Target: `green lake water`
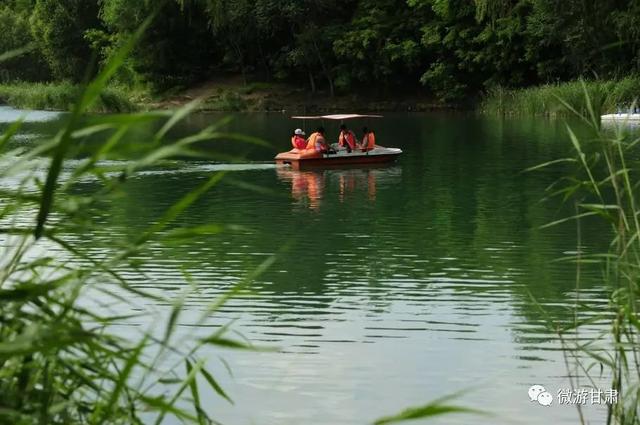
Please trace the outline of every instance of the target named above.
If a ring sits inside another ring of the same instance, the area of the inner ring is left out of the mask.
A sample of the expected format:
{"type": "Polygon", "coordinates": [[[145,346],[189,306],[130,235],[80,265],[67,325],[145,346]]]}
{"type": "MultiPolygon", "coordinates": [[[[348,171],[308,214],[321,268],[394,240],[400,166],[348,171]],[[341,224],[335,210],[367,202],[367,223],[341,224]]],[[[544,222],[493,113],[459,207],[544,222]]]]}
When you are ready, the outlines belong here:
{"type": "MultiPolygon", "coordinates": [[[[280,348],[274,352],[211,351],[209,365],[236,405],[207,393],[203,396],[214,418],[226,424],[365,424],[408,407],[466,389],[454,403],[488,411],[495,416],[451,415],[427,423],[466,424],[572,424],[578,421],[576,407],[556,404],[546,408],[528,400],[527,391],[532,384],[544,385],[555,398],[558,389],[571,388],[558,339],[547,330],[536,301],[559,323],[572,321],[575,298],[575,265],[558,260],[577,253],[575,223],[540,230],[539,226],[572,213],[558,201],[542,202],[546,187],[571,170],[568,166],[557,166],[542,172],[522,173],[525,168],[566,155],[570,147],[564,122],[539,119],[499,119],[471,115],[393,114],[373,123],[379,144],[403,148],[404,153],[397,163],[384,167],[297,172],[277,169],[270,162],[278,150],[289,150],[289,137],[296,124],[286,114],[236,114],[228,129],[266,138],[275,147],[211,147],[248,158],[240,164],[182,161],[169,169],[142,172],[127,183],[123,196],[108,203],[95,218],[100,225],[90,234],[77,235],[76,243],[97,257],[112,249],[111,240],[137,236],[179,198],[218,171],[227,170],[226,179],[191,207],[174,226],[193,226],[217,221],[242,226],[241,230],[200,238],[188,244],[153,243],[140,260],[140,269],[120,270],[138,287],[178,296],[187,285],[186,271],[201,288],[187,299],[187,311],[180,318],[180,332],[207,335],[216,327],[233,321],[232,328],[256,344],[280,348]],[[250,286],[251,294],[233,299],[203,327],[191,326],[206,305],[276,253],[277,261],[250,286]],[[219,356],[229,363],[233,376],[229,374],[219,356]]],[[[35,145],[42,136],[53,134],[61,116],[43,113],[30,116],[14,145],[35,145]]],[[[584,271],[580,299],[596,311],[605,309],[607,303],[598,268],[584,271]]],[[[589,253],[606,248],[608,236],[597,222],[584,222],[582,251],[589,253]]],[[[202,114],[189,118],[175,134],[198,131],[223,116],[202,114]]],[[[169,307],[144,301],[139,307],[166,316],[169,307]]],[[[602,422],[604,409],[586,405],[586,417],[602,422]]],[[[15,118],[16,111],[0,109],[0,129],[15,118]]],[[[86,182],[78,190],[94,190],[97,183],[86,182]]],[[[327,123],[330,138],[337,138],[336,128],[327,123]]],[[[133,332],[129,323],[123,332],[133,332]]]]}

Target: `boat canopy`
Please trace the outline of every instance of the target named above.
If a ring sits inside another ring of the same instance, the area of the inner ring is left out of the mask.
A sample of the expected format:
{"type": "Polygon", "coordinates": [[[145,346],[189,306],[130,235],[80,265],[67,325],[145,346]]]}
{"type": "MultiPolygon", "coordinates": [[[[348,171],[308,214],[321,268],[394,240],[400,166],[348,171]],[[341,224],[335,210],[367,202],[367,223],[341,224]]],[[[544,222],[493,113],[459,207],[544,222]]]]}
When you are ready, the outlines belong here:
{"type": "Polygon", "coordinates": [[[334,114],[330,115],[310,116],[292,116],[291,119],[312,120],[322,119],[333,120],[344,120],[360,118],[382,118],[382,115],[366,114],[334,114]]]}

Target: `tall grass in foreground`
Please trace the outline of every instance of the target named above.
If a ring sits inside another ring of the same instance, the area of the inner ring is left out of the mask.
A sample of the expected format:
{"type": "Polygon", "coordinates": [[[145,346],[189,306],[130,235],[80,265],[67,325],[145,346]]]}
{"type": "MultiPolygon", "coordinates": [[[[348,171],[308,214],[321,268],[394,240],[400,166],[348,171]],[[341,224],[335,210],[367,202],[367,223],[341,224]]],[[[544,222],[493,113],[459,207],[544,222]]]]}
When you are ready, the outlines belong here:
{"type": "MultiPolygon", "coordinates": [[[[577,165],[575,175],[568,176],[552,188],[552,193],[575,203],[576,215],[546,225],[550,226],[574,219],[578,226],[578,253],[573,259],[576,263],[576,295],[574,320],[571,325],[563,327],[551,324],[557,332],[565,349],[569,376],[573,384],[578,384],[577,379],[584,376],[584,385],[598,388],[596,382],[600,376],[611,376],[611,389],[618,391],[618,402],[607,406],[607,424],[631,425],[640,423],[639,407],[640,385],[640,320],[638,313],[640,270],[640,166],[638,158],[640,139],[623,125],[601,129],[599,116],[589,84],[585,83],[582,88],[583,104],[586,112],[576,109],[571,102],[561,98],[557,99],[568,111],[581,119],[589,129],[590,136],[579,140],[571,128],[566,126],[575,152],[575,156],[557,160],[577,165]],[[581,267],[594,261],[603,265],[603,286],[608,290],[609,298],[608,312],[590,315],[588,319],[581,318],[582,306],[580,300],[581,267]],[[582,253],[580,220],[590,216],[598,217],[609,224],[612,236],[608,252],[587,255],[582,253]],[[608,329],[594,336],[585,331],[591,323],[608,324],[608,329]]],[[[581,423],[586,423],[579,403],[578,410],[581,423]]],[[[533,168],[539,168],[552,164],[548,163],[533,168]]]]}
{"type": "Polygon", "coordinates": [[[583,115],[589,115],[589,108],[584,95],[585,88],[588,93],[592,108],[597,115],[616,112],[618,107],[628,106],[632,104],[640,92],[640,77],[632,76],[619,80],[609,80],[575,81],[544,85],[521,89],[505,89],[500,86],[489,91],[480,106],[480,110],[485,113],[505,115],[529,115],[568,116],[574,113],[563,105],[566,104],[570,105],[572,109],[583,115]]]}
{"type": "MultiPolygon", "coordinates": [[[[185,281],[192,283],[174,300],[157,291],[145,291],[135,287],[116,271],[121,266],[135,268],[132,257],[143,252],[150,241],[159,238],[184,242],[192,238],[225,230],[224,224],[207,223],[194,228],[171,228],[173,221],[196,200],[219,182],[224,174],[215,173],[199,187],[187,194],[143,231],[125,243],[114,240],[110,250],[96,258],[72,242],[73,235],[89,234],[99,226],[91,221],[105,200],[117,197],[129,178],[137,172],[176,157],[211,158],[210,151],[199,148],[201,142],[229,138],[254,143],[262,143],[250,138],[223,134],[215,124],[194,135],[170,142],[166,140],[167,133],[197,106],[193,103],[173,113],[142,113],[88,118],[85,114],[103,99],[106,85],[144,30],[144,26],[114,56],[99,75],[78,95],[64,125],[52,139],[27,152],[20,148],[9,150],[11,139],[21,127],[20,121],[11,125],[0,138],[0,424],[109,424],[161,423],[168,414],[183,422],[212,423],[210,401],[201,399],[204,384],[222,399],[232,400],[209,370],[208,360],[199,354],[203,346],[237,349],[254,349],[247,343],[228,337],[228,327],[222,327],[203,337],[176,336],[175,331],[186,298],[198,285],[186,274],[185,281]],[[154,137],[131,146],[124,146],[124,137],[138,127],[156,122],[158,129],[154,137]],[[168,313],[159,318],[137,308],[144,300],[167,306],[168,313]],[[92,153],[73,168],[64,167],[65,159],[77,153],[81,144],[92,153]],[[127,337],[115,332],[112,326],[133,321],[144,324],[127,337]],[[79,195],[74,190],[78,182],[89,179],[97,182],[95,192],[79,195]],[[115,304],[120,312],[130,306],[131,314],[113,314],[110,307],[115,304]],[[126,159],[114,166],[110,159],[126,159]]],[[[240,290],[245,282],[239,282],[224,298],[213,301],[202,310],[198,324],[208,320],[227,298],[240,290]]],[[[258,273],[273,260],[268,258],[254,273],[258,273]]]]}
{"type": "MultiPolygon", "coordinates": [[[[58,110],[65,111],[70,110],[83,91],[82,86],[68,82],[35,83],[30,82],[0,83],[0,104],[6,104],[17,108],[47,110],[58,110]]],[[[131,93],[128,89],[118,86],[103,87],[96,100],[87,111],[92,112],[131,112],[137,109],[135,102],[131,98],[131,93]]]]}

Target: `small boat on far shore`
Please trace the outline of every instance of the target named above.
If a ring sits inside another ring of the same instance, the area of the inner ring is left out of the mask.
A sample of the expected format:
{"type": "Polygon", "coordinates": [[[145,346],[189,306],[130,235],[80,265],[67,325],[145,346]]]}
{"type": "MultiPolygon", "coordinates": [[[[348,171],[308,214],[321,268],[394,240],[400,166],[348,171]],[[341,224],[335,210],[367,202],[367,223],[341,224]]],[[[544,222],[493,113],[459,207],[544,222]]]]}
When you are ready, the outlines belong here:
{"type": "Polygon", "coordinates": [[[620,123],[629,122],[640,122],[640,113],[615,113],[611,114],[601,115],[601,120],[604,122],[622,122],[620,123]]]}
{"type": "MultiPolygon", "coordinates": [[[[288,166],[293,169],[298,170],[309,167],[326,167],[355,165],[388,163],[394,161],[402,153],[402,149],[386,147],[375,144],[374,148],[355,148],[351,150],[330,150],[326,152],[321,152],[314,149],[293,149],[289,151],[280,153],[275,158],[276,165],[281,166],[288,166]]],[[[342,121],[361,118],[381,118],[381,115],[339,114],[333,115],[311,116],[293,116],[292,119],[311,120],[325,120],[342,121]]]]}

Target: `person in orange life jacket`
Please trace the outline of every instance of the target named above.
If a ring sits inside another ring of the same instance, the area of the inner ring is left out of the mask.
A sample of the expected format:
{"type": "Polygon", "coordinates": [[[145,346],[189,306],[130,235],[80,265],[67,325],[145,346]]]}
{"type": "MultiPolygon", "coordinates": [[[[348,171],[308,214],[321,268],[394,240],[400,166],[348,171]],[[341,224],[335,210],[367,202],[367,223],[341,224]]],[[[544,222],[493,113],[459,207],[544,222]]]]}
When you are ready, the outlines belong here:
{"type": "Polygon", "coordinates": [[[375,133],[371,130],[364,126],[363,131],[364,135],[363,136],[361,144],[358,146],[364,151],[366,151],[371,150],[375,148],[375,133]]]}
{"type": "Polygon", "coordinates": [[[340,127],[341,132],[340,133],[338,143],[340,147],[346,148],[349,153],[356,148],[356,138],[354,133],[351,130],[350,131],[344,123],[340,127]]]}
{"type": "Polygon", "coordinates": [[[305,135],[304,131],[301,129],[296,129],[291,139],[291,143],[294,149],[302,150],[306,148],[307,143],[304,137],[305,135]]]}
{"type": "Polygon", "coordinates": [[[307,140],[306,149],[313,149],[317,152],[323,152],[323,153],[328,151],[328,147],[325,140],[324,135],[325,131],[323,127],[318,127],[317,131],[311,134],[307,140]]]}

